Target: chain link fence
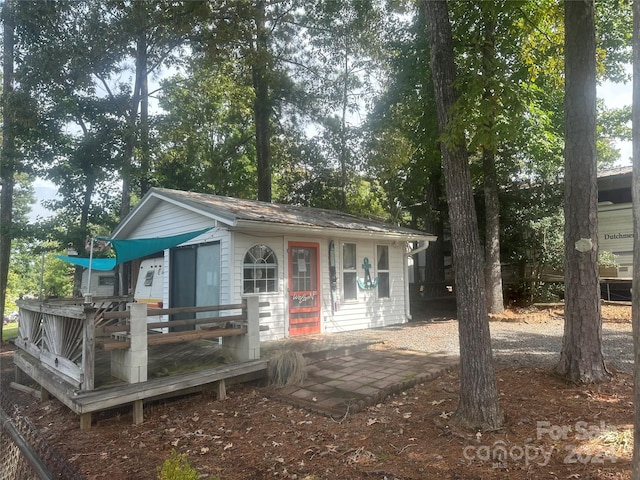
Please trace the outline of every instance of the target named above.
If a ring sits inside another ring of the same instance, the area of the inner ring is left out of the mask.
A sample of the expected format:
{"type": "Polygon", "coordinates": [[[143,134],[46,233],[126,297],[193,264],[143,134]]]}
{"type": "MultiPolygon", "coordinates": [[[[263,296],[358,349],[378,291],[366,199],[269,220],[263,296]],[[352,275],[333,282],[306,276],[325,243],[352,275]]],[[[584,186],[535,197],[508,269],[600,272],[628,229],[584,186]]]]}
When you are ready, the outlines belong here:
{"type": "Polygon", "coordinates": [[[0,480],[62,479],[67,480],[84,480],[83,476],[61,455],[50,444],[40,433],[27,417],[20,415],[19,408],[4,388],[0,393],[0,419],[3,426],[0,430],[0,480]]]}

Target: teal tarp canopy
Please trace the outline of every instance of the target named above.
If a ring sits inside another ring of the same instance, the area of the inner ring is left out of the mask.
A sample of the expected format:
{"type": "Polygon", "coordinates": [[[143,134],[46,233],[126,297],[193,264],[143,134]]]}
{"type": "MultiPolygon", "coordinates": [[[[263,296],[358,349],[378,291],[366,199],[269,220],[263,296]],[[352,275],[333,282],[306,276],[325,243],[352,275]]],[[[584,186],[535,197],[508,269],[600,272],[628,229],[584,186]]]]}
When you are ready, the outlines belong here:
{"type": "MultiPolygon", "coordinates": [[[[95,270],[106,271],[113,270],[116,265],[116,258],[94,258],[91,263],[92,269],[95,270]]],[[[64,261],[87,268],[89,267],[90,258],[73,256],[68,256],[56,255],[56,257],[64,261]]]]}
{"type": "MultiPolygon", "coordinates": [[[[102,237],[98,237],[99,240],[107,241],[111,243],[116,253],[116,258],[93,258],[91,264],[91,268],[95,270],[111,270],[117,265],[123,263],[174,247],[190,240],[212,229],[214,227],[209,227],[204,229],[177,235],[165,237],[130,239],[117,239],[102,237]]],[[[56,256],[56,257],[68,262],[88,268],[90,259],[83,257],[56,256]]]]}

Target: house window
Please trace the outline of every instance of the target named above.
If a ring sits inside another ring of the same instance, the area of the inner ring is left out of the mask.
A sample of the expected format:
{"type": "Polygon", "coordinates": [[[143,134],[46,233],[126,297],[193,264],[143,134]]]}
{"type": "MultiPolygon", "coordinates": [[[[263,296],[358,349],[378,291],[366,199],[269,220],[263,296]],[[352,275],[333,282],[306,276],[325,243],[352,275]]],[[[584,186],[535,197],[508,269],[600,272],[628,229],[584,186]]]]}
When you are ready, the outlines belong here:
{"type": "Polygon", "coordinates": [[[99,276],[98,281],[99,286],[114,286],[115,284],[115,278],[112,274],[111,276],[99,276]]]}
{"type": "Polygon", "coordinates": [[[356,244],[346,243],[343,246],[342,268],[343,272],[343,296],[344,300],[357,300],[357,278],[356,255],[356,244]]]}
{"type": "Polygon", "coordinates": [[[153,285],[154,271],[155,270],[151,269],[146,272],[144,283],[144,286],[151,286],[153,285]]]}
{"type": "Polygon", "coordinates": [[[252,293],[277,292],[277,259],[272,249],[265,245],[260,244],[250,248],[245,255],[243,269],[243,293],[252,293]]]}
{"type": "Polygon", "coordinates": [[[389,249],[387,245],[377,245],[376,272],[378,279],[378,283],[377,287],[378,293],[378,298],[390,298],[390,283],[389,260],[389,249]]]}

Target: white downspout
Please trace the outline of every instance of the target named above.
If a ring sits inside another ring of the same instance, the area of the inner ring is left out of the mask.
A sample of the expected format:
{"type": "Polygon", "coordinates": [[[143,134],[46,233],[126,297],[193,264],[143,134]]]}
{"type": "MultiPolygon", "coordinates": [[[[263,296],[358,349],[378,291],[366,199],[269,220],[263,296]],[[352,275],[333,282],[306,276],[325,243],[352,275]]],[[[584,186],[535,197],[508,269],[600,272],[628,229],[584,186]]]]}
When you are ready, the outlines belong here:
{"type": "MultiPolygon", "coordinates": [[[[405,297],[405,316],[408,322],[413,318],[410,312],[410,301],[409,278],[408,261],[409,257],[421,252],[427,249],[429,245],[429,241],[424,241],[424,244],[417,248],[406,252],[403,254],[404,258],[403,264],[405,283],[404,295],[405,297]]],[[[408,247],[408,242],[407,243],[407,249],[408,247]]]]}

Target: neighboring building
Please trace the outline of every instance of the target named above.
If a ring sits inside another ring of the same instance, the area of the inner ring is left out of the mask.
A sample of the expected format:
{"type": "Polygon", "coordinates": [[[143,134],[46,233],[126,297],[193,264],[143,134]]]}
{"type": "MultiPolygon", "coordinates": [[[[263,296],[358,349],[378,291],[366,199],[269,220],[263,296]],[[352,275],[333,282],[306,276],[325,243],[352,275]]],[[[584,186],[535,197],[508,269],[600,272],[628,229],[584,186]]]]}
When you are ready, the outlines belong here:
{"type": "MultiPolygon", "coordinates": [[[[406,322],[410,319],[409,272],[410,244],[419,241],[422,249],[435,239],[434,235],[329,210],[276,204],[158,188],[152,188],[112,233],[114,240],[163,237],[214,227],[208,231],[177,247],[154,253],[145,258],[164,258],[162,303],[166,308],[239,303],[245,296],[260,296],[260,301],[269,302],[268,315],[261,319],[261,340],[278,339],[294,335],[344,331],[377,327],[406,322]]],[[[140,272],[141,262],[134,262],[133,272],[140,272]]]]}
{"type": "Polygon", "coordinates": [[[632,166],[598,172],[598,240],[600,252],[607,251],[613,253],[618,269],[605,276],[631,279],[633,274],[633,246],[634,234],[633,227],[631,186],[632,178],[632,166]]]}
{"type": "Polygon", "coordinates": [[[116,277],[113,270],[103,271],[93,270],[91,273],[91,280],[89,283],[89,270],[85,269],[82,276],[81,291],[84,295],[90,293],[94,296],[113,296],[116,277]]]}

